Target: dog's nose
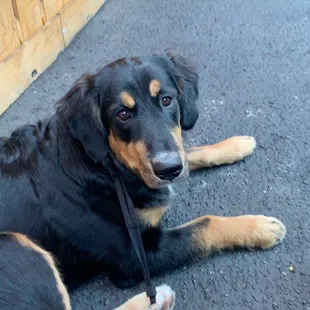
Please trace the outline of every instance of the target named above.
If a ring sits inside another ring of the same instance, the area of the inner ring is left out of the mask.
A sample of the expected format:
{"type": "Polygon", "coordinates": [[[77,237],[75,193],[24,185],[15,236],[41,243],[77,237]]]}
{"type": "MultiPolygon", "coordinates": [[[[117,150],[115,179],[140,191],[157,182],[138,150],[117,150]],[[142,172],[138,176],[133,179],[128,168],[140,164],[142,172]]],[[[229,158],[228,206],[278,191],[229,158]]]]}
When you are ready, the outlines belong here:
{"type": "Polygon", "coordinates": [[[153,169],[155,175],[162,180],[172,181],[173,180],[181,174],[183,167],[181,159],[178,153],[176,152],[170,152],[168,153],[161,153],[154,157],[152,161],[152,165],[153,169]]]}

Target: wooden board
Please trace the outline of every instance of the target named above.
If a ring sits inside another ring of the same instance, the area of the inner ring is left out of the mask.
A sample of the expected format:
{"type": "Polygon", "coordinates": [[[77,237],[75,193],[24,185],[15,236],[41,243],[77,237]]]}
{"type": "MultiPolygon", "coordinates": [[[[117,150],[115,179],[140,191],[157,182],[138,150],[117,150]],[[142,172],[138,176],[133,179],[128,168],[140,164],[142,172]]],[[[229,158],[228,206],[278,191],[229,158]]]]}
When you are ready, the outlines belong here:
{"type": "Polygon", "coordinates": [[[105,0],[75,0],[69,2],[60,13],[65,44],[65,46],[68,46],[74,37],[83,27],[89,20],[91,18],[96,14],[98,10],[103,4],[105,0]]]}
{"type": "Polygon", "coordinates": [[[84,25],[84,20],[82,11],[82,7],[86,0],[76,0],[68,3],[63,9],[60,13],[60,15],[65,46],[68,46],[71,41],[75,35],[84,25]]]}
{"type": "Polygon", "coordinates": [[[41,0],[42,2],[43,14],[43,18],[45,23],[51,19],[63,8],[65,0],[41,0]]]}
{"type": "Polygon", "coordinates": [[[7,57],[9,55],[20,45],[20,41],[18,31],[18,29],[12,5],[11,0],[0,0],[0,57],[0,61],[7,57]]]}
{"type": "Polygon", "coordinates": [[[61,50],[68,46],[74,37],[87,23],[97,12],[103,4],[105,0],[0,0],[0,104],[0,115],[7,109],[38,76],[54,62],[61,50]],[[22,9],[23,5],[33,5],[36,9],[36,1],[41,1],[41,25],[49,15],[57,14],[51,21],[42,26],[27,40],[21,44],[17,23],[21,24],[22,18],[28,23],[22,36],[24,38],[35,30],[37,24],[29,17],[29,13],[22,9]],[[57,15],[60,4],[64,5],[57,15]],[[13,1],[14,7],[10,2],[13,1]],[[50,13],[46,13],[50,9],[50,13]]]}
{"type": "Polygon", "coordinates": [[[40,0],[11,0],[13,4],[15,15],[18,25],[20,38],[22,42],[26,41],[35,32],[43,25],[40,0]]]}
{"type": "Polygon", "coordinates": [[[83,11],[84,22],[85,24],[96,14],[103,4],[104,4],[105,0],[89,0],[84,3],[82,11],[83,11]]]}
{"type": "Polygon", "coordinates": [[[0,64],[0,115],[4,112],[13,101],[17,99],[20,95],[50,64],[54,62],[58,54],[64,47],[64,41],[63,41],[60,17],[56,16],[52,21],[48,23],[34,36],[30,40],[25,42],[13,55],[0,64]]]}

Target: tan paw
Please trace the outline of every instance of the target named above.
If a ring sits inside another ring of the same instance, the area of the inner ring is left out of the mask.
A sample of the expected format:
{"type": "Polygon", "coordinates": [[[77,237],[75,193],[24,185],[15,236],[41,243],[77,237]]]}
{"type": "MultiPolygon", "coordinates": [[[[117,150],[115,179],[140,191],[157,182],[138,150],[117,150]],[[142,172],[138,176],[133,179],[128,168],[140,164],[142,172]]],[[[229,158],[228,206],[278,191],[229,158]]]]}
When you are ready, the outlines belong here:
{"type": "Polygon", "coordinates": [[[228,164],[233,163],[239,161],[252,154],[256,146],[256,141],[254,137],[248,136],[234,136],[221,142],[219,142],[223,145],[221,147],[221,151],[223,159],[222,158],[223,162],[224,162],[228,164]]]}
{"type": "Polygon", "coordinates": [[[171,287],[164,284],[156,288],[156,304],[150,306],[150,301],[147,297],[145,292],[140,294],[133,297],[125,303],[116,309],[114,310],[173,310],[175,303],[175,294],[171,287]]]}
{"type": "Polygon", "coordinates": [[[276,218],[272,217],[268,217],[261,215],[247,215],[241,217],[247,221],[248,235],[245,239],[245,244],[243,244],[247,247],[253,247],[265,249],[270,248],[276,245],[281,242],[284,238],[286,234],[286,229],[284,225],[281,221],[276,218]]]}

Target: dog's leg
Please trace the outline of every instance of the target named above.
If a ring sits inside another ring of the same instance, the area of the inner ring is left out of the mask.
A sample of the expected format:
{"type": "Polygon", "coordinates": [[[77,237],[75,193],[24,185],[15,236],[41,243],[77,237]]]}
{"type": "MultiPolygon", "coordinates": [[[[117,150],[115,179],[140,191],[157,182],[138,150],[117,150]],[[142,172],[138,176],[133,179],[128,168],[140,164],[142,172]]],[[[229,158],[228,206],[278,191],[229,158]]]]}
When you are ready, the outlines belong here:
{"type": "Polygon", "coordinates": [[[158,310],[171,310],[174,308],[175,300],[175,294],[171,288],[172,287],[170,287],[166,285],[162,285],[156,288],[157,295],[156,296],[156,304],[150,308],[150,302],[145,293],[142,293],[133,297],[125,303],[116,309],[114,310],[147,310],[151,309],[158,310]]]}
{"type": "MultiPolygon", "coordinates": [[[[281,242],[285,235],[286,231],[285,227],[278,219],[261,215],[244,215],[246,216],[231,217],[205,216],[173,229],[169,229],[165,230],[158,227],[151,227],[142,234],[150,271],[152,276],[160,274],[165,271],[169,271],[181,266],[197,257],[205,256],[215,251],[237,247],[250,248],[260,248],[265,249],[270,248],[281,242]]],[[[142,281],[142,272],[141,267],[135,253],[131,250],[126,252],[126,256],[121,268],[111,279],[118,285],[123,287],[134,285],[134,281],[142,281]]]]}
{"type": "Polygon", "coordinates": [[[254,137],[246,136],[235,136],[230,138],[229,138],[212,145],[209,145],[194,147],[187,150],[186,153],[190,171],[196,170],[202,168],[216,166],[224,164],[231,164],[244,158],[252,154],[256,146],[256,142],[254,137]]]}

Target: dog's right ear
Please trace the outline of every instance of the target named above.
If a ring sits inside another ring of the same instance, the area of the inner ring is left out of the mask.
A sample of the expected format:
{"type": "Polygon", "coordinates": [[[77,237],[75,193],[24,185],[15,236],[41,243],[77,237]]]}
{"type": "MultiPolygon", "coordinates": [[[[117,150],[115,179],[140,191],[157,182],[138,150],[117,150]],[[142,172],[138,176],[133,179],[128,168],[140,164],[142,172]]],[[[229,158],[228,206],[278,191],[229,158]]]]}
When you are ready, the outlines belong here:
{"type": "Polygon", "coordinates": [[[108,151],[108,147],[106,130],[103,125],[100,114],[100,97],[95,85],[95,76],[93,75],[86,74],[79,79],[65,96],[57,105],[57,113],[63,117],[67,123],[72,137],[81,143],[87,155],[96,163],[103,161],[108,151]]]}

